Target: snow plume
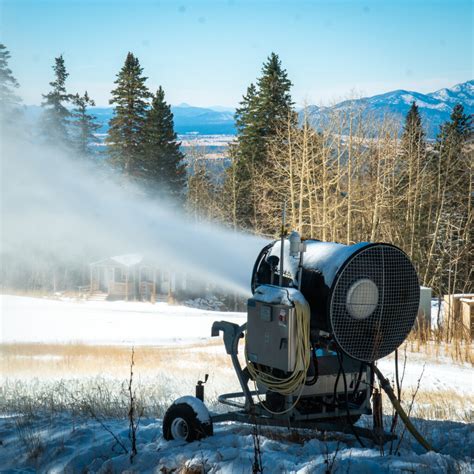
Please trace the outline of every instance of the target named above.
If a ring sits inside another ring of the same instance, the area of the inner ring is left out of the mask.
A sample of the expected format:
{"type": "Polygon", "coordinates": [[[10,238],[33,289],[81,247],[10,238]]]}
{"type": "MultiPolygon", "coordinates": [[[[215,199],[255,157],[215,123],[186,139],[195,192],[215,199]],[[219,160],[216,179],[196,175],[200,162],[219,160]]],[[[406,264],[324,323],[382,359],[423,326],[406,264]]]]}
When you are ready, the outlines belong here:
{"type": "Polygon", "coordinates": [[[81,267],[87,279],[86,265],[94,260],[129,253],[140,253],[166,270],[184,271],[200,280],[210,280],[221,288],[244,295],[249,293],[251,270],[259,250],[265,243],[264,239],[227,230],[209,224],[193,223],[169,203],[150,201],[139,189],[117,176],[106,167],[94,165],[71,153],[36,144],[30,140],[7,137],[3,129],[1,148],[2,161],[1,178],[1,254],[4,284],[18,268],[34,266],[36,274],[50,268],[60,268],[63,273],[74,273],[81,267]]]}

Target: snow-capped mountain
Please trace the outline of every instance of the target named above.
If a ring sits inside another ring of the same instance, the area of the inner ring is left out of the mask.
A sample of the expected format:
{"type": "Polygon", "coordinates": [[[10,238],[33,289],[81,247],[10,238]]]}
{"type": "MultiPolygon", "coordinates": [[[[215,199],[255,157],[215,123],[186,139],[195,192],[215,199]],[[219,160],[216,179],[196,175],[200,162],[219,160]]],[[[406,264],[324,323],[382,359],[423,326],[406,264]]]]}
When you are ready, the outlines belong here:
{"type": "Polygon", "coordinates": [[[429,95],[436,99],[441,100],[452,105],[461,102],[466,107],[474,107],[474,80],[471,80],[464,83],[458,84],[450,88],[444,88],[430,94],[429,95]]]}
{"type": "Polygon", "coordinates": [[[310,122],[316,126],[332,110],[342,110],[351,106],[360,105],[364,113],[380,118],[388,114],[397,117],[401,124],[413,101],[417,104],[424,123],[428,138],[435,138],[442,123],[449,120],[452,109],[457,103],[461,103],[464,107],[466,114],[474,114],[474,79],[464,83],[458,84],[450,88],[446,88],[427,94],[404,90],[397,90],[378,95],[339,103],[332,107],[309,106],[310,122]]]}
{"type": "MultiPolygon", "coordinates": [[[[464,106],[466,114],[474,114],[474,79],[451,87],[426,94],[413,91],[397,90],[352,101],[343,101],[332,107],[323,107],[312,105],[308,108],[311,123],[317,127],[329,112],[334,109],[339,110],[346,108],[351,104],[360,104],[366,112],[377,118],[382,118],[385,114],[390,114],[398,118],[401,126],[405,116],[414,100],[417,104],[424,122],[425,128],[428,138],[435,138],[442,123],[448,120],[455,104],[460,103],[464,106]]],[[[205,135],[229,135],[235,133],[234,110],[226,107],[215,106],[211,107],[196,107],[183,103],[172,107],[174,118],[175,128],[178,134],[184,134],[196,132],[205,135]]],[[[114,110],[110,107],[94,107],[91,111],[101,125],[100,133],[106,133],[114,110]]],[[[26,111],[28,118],[37,120],[41,113],[41,106],[27,106],[26,111]]],[[[304,111],[299,111],[301,118],[303,118],[304,111]]]]}

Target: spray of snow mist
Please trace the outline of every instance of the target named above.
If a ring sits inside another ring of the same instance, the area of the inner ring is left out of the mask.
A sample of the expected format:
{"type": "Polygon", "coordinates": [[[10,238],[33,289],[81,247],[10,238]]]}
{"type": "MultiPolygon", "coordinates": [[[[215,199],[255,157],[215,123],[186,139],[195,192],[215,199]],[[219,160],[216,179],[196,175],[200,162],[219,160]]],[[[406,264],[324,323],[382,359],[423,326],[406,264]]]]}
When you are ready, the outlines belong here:
{"type": "Polygon", "coordinates": [[[99,258],[129,253],[140,253],[157,262],[163,267],[211,280],[220,287],[244,295],[249,293],[249,280],[253,263],[259,250],[265,242],[257,237],[229,231],[209,224],[194,224],[167,202],[151,202],[135,187],[116,176],[106,168],[91,164],[66,152],[38,145],[26,140],[2,139],[2,191],[1,214],[3,231],[1,249],[2,257],[17,258],[19,262],[28,260],[48,264],[52,262],[63,265],[85,264],[99,258]]]}

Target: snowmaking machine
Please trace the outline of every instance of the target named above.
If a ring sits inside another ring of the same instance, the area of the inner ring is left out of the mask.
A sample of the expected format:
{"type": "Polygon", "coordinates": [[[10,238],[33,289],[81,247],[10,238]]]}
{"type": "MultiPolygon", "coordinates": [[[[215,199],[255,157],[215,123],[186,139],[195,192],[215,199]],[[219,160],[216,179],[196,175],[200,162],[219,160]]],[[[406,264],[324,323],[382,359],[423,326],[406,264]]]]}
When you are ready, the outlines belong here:
{"type": "Polygon", "coordinates": [[[419,304],[419,284],[416,271],[405,253],[393,245],[382,243],[360,243],[349,245],[311,240],[302,241],[298,233],[294,232],[265,246],[257,257],[251,279],[252,296],[247,302],[247,322],[241,326],[225,321],[214,322],[211,336],[222,334],[226,351],[230,357],[242,391],[220,395],[217,400],[227,407],[226,411],[210,412],[204,404],[204,381],[198,381],[195,397],[189,396],[178,399],[168,408],[163,421],[164,439],[196,440],[213,434],[213,423],[226,421],[352,433],[358,438],[389,439],[394,435],[383,432],[383,428],[372,429],[353,426],[360,416],[372,413],[371,400],[374,394],[375,374],[403,420],[409,422],[388,383],[374,363],[396,350],[407,337],[416,320],[419,304]],[[243,349],[243,364],[238,356],[239,348],[243,349]]]}

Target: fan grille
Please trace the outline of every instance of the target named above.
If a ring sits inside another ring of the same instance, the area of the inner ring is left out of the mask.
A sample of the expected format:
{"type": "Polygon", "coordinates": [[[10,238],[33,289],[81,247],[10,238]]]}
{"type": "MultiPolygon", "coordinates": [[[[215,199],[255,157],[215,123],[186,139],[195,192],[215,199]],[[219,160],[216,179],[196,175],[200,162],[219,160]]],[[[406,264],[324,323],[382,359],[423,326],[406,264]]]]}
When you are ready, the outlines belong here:
{"type": "Polygon", "coordinates": [[[404,341],[414,324],[419,306],[419,284],[416,272],[408,257],[398,248],[383,244],[376,244],[365,249],[356,254],[345,266],[337,279],[332,295],[330,310],[330,321],[334,335],[339,345],[349,356],[362,361],[371,362],[386,356],[395,350],[404,341]],[[348,310],[348,292],[360,279],[368,279],[376,284],[378,291],[378,302],[370,315],[362,319],[351,316],[348,310]]]}

